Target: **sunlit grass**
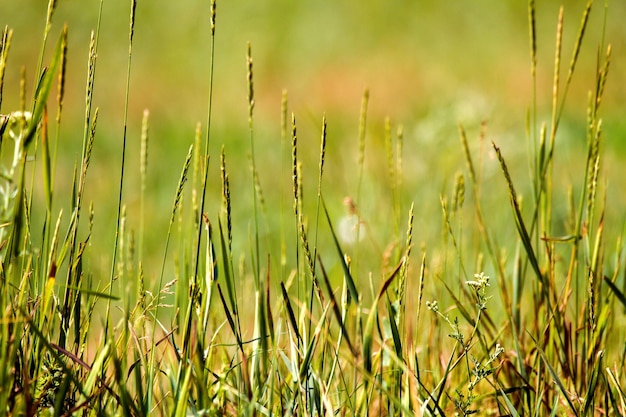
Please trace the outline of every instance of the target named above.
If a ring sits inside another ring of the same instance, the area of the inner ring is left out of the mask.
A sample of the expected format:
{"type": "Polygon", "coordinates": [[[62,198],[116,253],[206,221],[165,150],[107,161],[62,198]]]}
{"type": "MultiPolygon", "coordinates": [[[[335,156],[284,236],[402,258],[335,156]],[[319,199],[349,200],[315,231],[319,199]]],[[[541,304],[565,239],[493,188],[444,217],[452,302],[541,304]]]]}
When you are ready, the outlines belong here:
{"type": "MultiPolygon", "coordinates": [[[[522,131],[492,131],[479,113],[491,109],[482,95],[471,93],[420,119],[400,124],[372,109],[376,98],[366,88],[352,110],[342,109],[340,118],[352,113],[354,122],[336,121],[332,114],[300,112],[303,98],[279,90],[275,128],[259,112],[258,62],[250,42],[242,53],[241,126],[227,133],[215,127],[219,102],[213,90],[220,80],[220,10],[230,5],[213,2],[203,10],[208,42],[199,53],[211,57],[205,69],[208,82],[203,94],[205,121],[189,127],[189,136],[166,142],[157,112],[133,108],[135,37],[142,26],[141,3],[131,2],[123,110],[118,120],[106,119],[106,132],[118,131],[119,147],[98,148],[103,121],[97,99],[108,94],[99,81],[100,22],[92,33],[87,53],[82,124],[66,122],[64,92],[82,81],[66,72],[67,61],[76,55],[68,47],[68,29],[53,21],[58,3],[49,1],[34,85],[29,87],[25,70],[18,90],[10,108],[1,102],[0,307],[0,410],[9,415],[439,415],[625,415],[624,366],[626,351],[623,217],[609,193],[621,180],[605,175],[604,101],[612,55],[605,24],[589,13],[608,16],[602,6],[587,4],[570,43],[564,7],[555,13],[556,36],[543,30],[533,0],[526,9],[530,38],[529,104],[514,112],[522,131]],[[587,100],[579,100],[576,72],[586,47],[598,51],[587,100]],[[71,168],[64,165],[65,132],[77,130],[81,150],[71,168]],[[552,68],[552,85],[547,89],[538,74],[543,67],[552,68]],[[168,206],[150,204],[152,192],[165,193],[168,206]],[[545,61],[545,45],[555,45],[553,58],[545,61]],[[135,132],[128,120],[144,117],[135,132]],[[570,107],[582,120],[568,121],[570,107]],[[177,170],[179,180],[162,178],[177,170]],[[598,42],[587,47],[587,36],[598,42]]],[[[0,81],[11,64],[11,44],[21,40],[7,28],[3,32],[0,57],[0,81]]]]}

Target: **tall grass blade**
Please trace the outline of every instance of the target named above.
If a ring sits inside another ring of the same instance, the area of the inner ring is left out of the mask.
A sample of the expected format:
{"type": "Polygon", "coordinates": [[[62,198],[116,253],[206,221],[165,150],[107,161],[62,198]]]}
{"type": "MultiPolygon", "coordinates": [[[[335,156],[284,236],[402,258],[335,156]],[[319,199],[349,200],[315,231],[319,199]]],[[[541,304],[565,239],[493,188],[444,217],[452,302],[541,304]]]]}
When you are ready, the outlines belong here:
{"type": "Polygon", "coordinates": [[[105,362],[109,354],[111,346],[110,342],[104,345],[104,347],[98,354],[91,367],[90,371],[87,376],[84,387],[84,391],[87,397],[91,395],[95,387],[96,382],[105,367],[105,362]]]}
{"type": "Polygon", "coordinates": [[[231,253],[227,246],[221,221],[221,219],[218,223],[220,234],[220,241],[222,258],[223,274],[228,294],[231,309],[237,321],[237,326],[238,334],[241,334],[239,322],[239,311],[237,303],[237,296],[233,269],[231,261],[231,253]]]}
{"type": "Polygon", "coordinates": [[[564,105],[566,101],[567,92],[571,83],[571,82],[578,59],[579,55],[586,29],[589,19],[589,17],[593,3],[593,0],[589,0],[583,12],[581,19],[580,25],[571,58],[568,70],[565,86],[564,94],[559,111],[559,118],[563,110],[564,105]]]}
{"type": "Polygon", "coordinates": [[[389,277],[384,282],[373,303],[368,316],[364,330],[363,347],[363,352],[364,368],[368,375],[372,373],[372,346],[374,333],[373,328],[378,313],[378,309],[377,305],[381,298],[386,292],[388,288],[397,276],[403,263],[401,261],[395,268],[389,277]]]}
{"type": "Polygon", "coordinates": [[[177,387],[177,393],[175,405],[175,410],[173,415],[176,417],[185,417],[187,414],[187,403],[189,396],[189,387],[191,382],[191,378],[193,369],[191,366],[187,366],[186,369],[183,381],[181,386],[177,387]]]}
{"type": "Polygon", "coordinates": [[[596,392],[601,374],[604,353],[601,349],[595,356],[595,365],[592,370],[591,377],[588,384],[585,396],[585,400],[583,405],[583,409],[581,415],[584,416],[590,415],[591,410],[595,403],[598,399],[596,392]]]}
{"type": "MultiPolygon", "coordinates": [[[[207,111],[207,130],[205,140],[203,157],[201,162],[204,168],[201,186],[202,190],[201,195],[201,200],[198,213],[196,246],[195,267],[194,276],[198,276],[199,272],[199,264],[203,219],[206,201],[206,193],[208,178],[209,160],[209,151],[211,132],[211,125],[213,94],[214,65],[215,57],[215,41],[216,19],[216,0],[211,0],[210,12],[211,38],[210,53],[209,76],[209,89],[207,111]]],[[[210,235],[207,239],[208,244],[212,245],[210,235]]],[[[206,265],[207,271],[212,265],[206,265]]],[[[201,150],[198,148],[198,156],[201,150]]]]}
{"type": "Polygon", "coordinates": [[[345,280],[346,280],[351,297],[358,303],[360,299],[356,286],[353,279],[349,268],[345,259],[343,250],[342,250],[337,237],[334,230],[326,205],[322,197],[322,206],[324,210],[331,233],[332,238],[339,257],[341,261],[341,264],[344,275],[345,280]]]}
{"type": "MultiPolygon", "coordinates": [[[[558,104],[560,81],[560,66],[562,50],[563,18],[564,20],[564,7],[560,6],[559,12],[556,37],[555,58],[552,95],[552,108],[551,127],[550,134],[549,159],[551,162],[554,149],[554,143],[558,126],[560,120],[558,110],[558,104]]],[[[547,171],[543,173],[545,178],[547,171]]]]}
{"type": "Polygon", "coordinates": [[[314,351],[315,351],[317,345],[317,341],[321,331],[325,324],[326,313],[327,313],[329,306],[326,306],[319,318],[319,321],[316,327],[312,338],[307,347],[306,352],[301,364],[299,372],[300,381],[302,382],[309,373],[314,351]]]}
{"type": "Polygon", "coordinates": [[[362,185],[365,154],[365,141],[367,129],[367,118],[369,99],[369,89],[364,90],[361,105],[359,124],[358,163],[357,161],[359,172],[357,190],[357,206],[361,203],[360,196],[362,185]]]}
{"type": "Polygon", "coordinates": [[[529,36],[530,40],[531,67],[531,74],[534,82],[536,76],[537,60],[537,46],[536,23],[536,13],[535,0],[529,0],[528,5],[529,36]]]}
{"type": "Polygon", "coordinates": [[[399,314],[393,306],[391,302],[389,296],[386,299],[386,307],[393,339],[394,343],[394,350],[397,357],[401,360],[403,360],[403,355],[402,342],[398,328],[397,320],[399,319],[399,314]]]}
{"type": "MultiPolygon", "coordinates": [[[[6,64],[10,47],[13,31],[8,29],[7,25],[3,29],[0,40],[0,111],[2,107],[2,102],[4,86],[4,80],[6,69],[6,64]]],[[[8,121],[8,117],[6,120],[8,121]]]]}
{"type": "Polygon", "coordinates": [[[509,198],[513,211],[514,218],[518,232],[525,250],[529,258],[530,263],[538,279],[542,285],[543,291],[547,292],[547,284],[541,271],[526,227],[522,216],[518,200],[518,196],[516,192],[507,167],[499,148],[493,142],[492,144],[500,163],[509,191],[509,198]]]}
{"type": "MultiPolygon", "coordinates": [[[[619,412],[623,415],[626,411],[626,393],[615,374],[618,372],[613,372],[608,368],[604,369],[608,375],[608,380],[615,388],[616,394],[619,398],[619,406],[615,405],[614,404],[614,408],[619,408],[619,412]]],[[[613,393],[611,391],[611,396],[614,397],[613,393]]]]}
{"type": "Polygon", "coordinates": [[[562,395],[565,399],[573,415],[577,416],[579,415],[577,407],[573,403],[568,390],[565,386],[564,382],[559,377],[558,372],[555,370],[545,352],[539,345],[535,339],[529,333],[529,335],[535,344],[536,348],[539,353],[541,358],[546,366],[554,381],[557,385],[562,395]]]}
{"type": "MultiPolygon", "coordinates": [[[[127,144],[128,113],[129,107],[130,86],[132,59],[132,50],[134,33],[135,19],[137,0],[131,0],[130,10],[127,65],[126,72],[124,107],[122,142],[120,168],[120,173],[118,189],[116,221],[110,277],[111,284],[114,280],[118,249],[120,230],[121,216],[125,174],[125,167],[127,144]]],[[[109,320],[109,316],[107,313],[107,321],[105,329],[105,338],[108,334],[109,320]]],[[[107,307],[107,312],[110,311],[110,303],[107,307]]]]}
{"type": "Polygon", "coordinates": [[[49,67],[44,71],[36,87],[36,93],[33,105],[32,114],[29,124],[23,139],[23,147],[26,148],[33,139],[43,117],[44,112],[54,79],[61,61],[64,41],[64,33],[59,38],[49,67]]]}
{"type": "Polygon", "coordinates": [[[336,300],[327,274],[322,262],[321,258],[318,254],[318,260],[320,268],[329,297],[330,298],[331,306],[341,330],[340,339],[344,338],[350,349],[355,356],[357,355],[357,351],[351,341],[341,313],[339,309],[339,305],[336,300]]]}
{"type": "Polygon", "coordinates": [[[297,321],[286,289],[283,282],[280,283],[282,298],[283,296],[284,303],[287,310],[289,321],[295,333],[300,345],[302,342],[302,338],[299,330],[297,321]]]}
{"type": "MultiPolygon", "coordinates": [[[[326,116],[324,113],[322,121],[322,127],[320,149],[320,154],[318,166],[318,181],[316,202],[315,225],[315,236],[313,246],[313,253],[311,254],[308,246],[308,242],[306,242],[305,249],[310,268],[312,279],[309,297],[309,310],[312,315],[313,309],[313,302],[314,294],[316,287],[317,289],[318,295],[320,291],[319,284],[316,274],[316,266],[318,245],[319,229],[319,223],[322,189],[322,181],[326,150],[326,143],[327,127],[326,116]]],[[[309,319],[308,328],[310,333],[310,318],[309,319]]],[[[302,227],[303,237],[304,235],[304,228],[302,227]]],[[[310,339],[310,334],[308,336],[310,339]]]]}
{"type": "Polygon", "coordinates": [[[252,175],[253,212],[254,240],[253,253],[254,257],[252,260],[256,288],[258,289],[260,278],[260,256],[259,229],[258,211],[257,207],[258,203],[258,198],[256,182],[256,172],[257,174],[254,140],[254,126],[253,121],[255,102],[254,94],[253,65],[251,43],[248,41],[246,58],[247,64],[248,103],[248,121],[250,149],[250,156],[252,175]]]}
{"type": "Polygon", "coordinates": [[[52,209],[52,196],[51,173],[51,162],[49,142],[48,114],[47,109],[44,112],[43,119],[41,125],[41,138],[42,160],[42,171],[46,204],[46,209],[48,214],[52,209]]]}
{"type": "Polygon", "coordinates": [[[149,110],[145,109],[143,113],[141,129],[140,146],[140,194],[139,234],[138,253],[138,258],[143,261],[144,257],[145,218],[145,211],[146,199],[145,194],[147,185],[146,185],[148,174],[148,157],[149,135],[149,110]]]}
{"type": "MultiPolygon", "coordinates": [[[[361,203],[361,193],[364,173],[365,151],[365,142],[367,130],[367,117],[369,101],[369,89],[365,89],[362,97],[360,114],[359,125],[358,161],[357,162],[358,172],[356,196],[356,207],[360,207],[361,203]]],[[[359,253],[359,247],[358,243],[360,240],[361,227],[357,227],[356,230],[355,249],[354,260],[354,269],[358,275],[359,253]]]]}
{"type": "Polygon", "coordinates": [[[503,399],[512,417],[519,417],[520,415],[517,410],[513,403],[511,401],[508,396],[502,389],[503,388],[498,388],[500,395],[503,399]]]}

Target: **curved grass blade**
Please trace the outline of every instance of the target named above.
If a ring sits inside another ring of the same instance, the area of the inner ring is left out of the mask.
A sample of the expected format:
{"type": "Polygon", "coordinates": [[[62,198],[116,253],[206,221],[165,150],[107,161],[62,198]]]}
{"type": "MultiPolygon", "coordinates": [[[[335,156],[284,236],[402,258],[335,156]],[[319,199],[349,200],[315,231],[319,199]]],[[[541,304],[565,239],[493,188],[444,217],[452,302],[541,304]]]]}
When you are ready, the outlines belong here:
{"type": "Polygon", "coordinates": [[[359,301],[359,295],[357,290],[349,268],[346,262],[343,251],[340,245],[333,227],[325,202],[323,198],[321,198],[322,205],[331,231],[332,238],[339,256],[341,260],[341,264],[351,297],[358,303],[359,301]]]}
{"type": "Polygon", "coordinates": [[[582,415],[584,416],[591,415],[590,413],[591,409],[594,405],[595,401],[600,397],[595,395],[596,393],[596,388],[598,387],[599,377],[601,373],[602,360],[604,355],[604,351],[600,350],[596,355],[596,363],[592,371],[590,380],[588,384],[582,415]]]}
{"type": "Polygon", "coordinates": [[[519,417],[519,412],[518,414],[517,410],[502,388],[498,389],[512,417],[519,417]]]}
{"type": "Polygon", "coordinates": [[[312,359],[312,355],[315,350],[318,338],[320,334],[321,330],[325,323],[326,314],[327,314],[329,306],[327,306],[320,317],[314,333],[312,338],[308,345],[306,353],[299,371],[299,375],[301,382],[309,373],[309,369],[312,359]]]}
{"type": "Polygon", "coordinates": [[[340,326],[343,338],[345,338],[347,344],[354,355],[357,356],[357,351],[353,345],[350,340],[349,335],[344,322],[335,297],[332,290],[328,276],[322,262],[320,255],[318,253],[318,260],[320,268],[326,287],[328,293],[330,298],[333,311],[340,326]]]}
{"type": "Polygon", "coordinates": [[[296,334],[299,343],[302,344],[302,339],[299,330],[296,318],[295,319],[295,314],[291,305],[288,294],[283,282],[281,281],[280,285],[283,298],[285,305],[287,309],[289,321],[293,328],[296,334]]]}
{"type": "Polygon", "coordinates": [[[84,391],[88,396],[95,387],[96,381],[100,377],[101,373],[104,368],[105,361],[109,355],[109,351],[111,347],[111,343],[110,342],[105,345],[96,358],[87,377],[84,387],[84,391]]]}
{"type": "Polygon", "coordinates": [[[36,88],[36,94],[33,106],[32,116],[26,133],[24,137],[23,147],[27,147],[34,137],[40,122],[43,116],[43,114],[55,75],[61,59],[64,40],[64,36],[66,36],[66,32],[63,32],[59,38],[49,67],[43,71],[36,88]]]}
{"type": "Polygon", "coordinates": [[[545,278],[541,272],[535,252],[532,246],[531,240],[524,222],[519,204],[517,195],[505,161],[501,154],[500,148],[492,141],[492,145],[496,153],[507,183],[509,191],[509,197],[513,210],[514,217],[517,229],[534,272],[541,283],[543,291],[547,291],[547,288],[545,278]]]}
{"type": "Polygon", "coordinates": [[[578,416],[579,414],[574,404],[573,404],[569,394],[563,382],[559,377],[557,372],[551,364],[544,351],[530,333],[528,333],[529,337],[533,340],[538,351],[547,368],[552,376],[563,396],[567,402],[574,416],[578,416]]]}
{"type": "Polygon", "coordinates": [[[370,310],[364,331],[363,348],[363,353],[364,367],[368,375],[371,374],[372,368],[371,356],[373,340],[373,328],[376,318],[378,312],[377,305],[381,298],[398,274],[404,262],[400,262],[388,278],[384,282],[374,301],[370,310]]]}
{"type": "Polygon", "coordinates": [[[605,282],[613,292],[615,295],[625,308],[626,308],[626,295],[611,281],[608,277],[604,277],[605,282]]]}
{"type": "Polygon", "coordinates": [[[115,296],[108,293],[102,292],[97,291],[77,286],[67,285],[62,285],[62,287],[67,288],[74,291],[80,292],[80,293],[97,297],[117,301],[121,299],[121,297],[115,296]]]}
{"type": "Polygon", "coordinates": [[[403,360],[402,347],[402,343],[396,321],[396,317],[397,313],[392,305],[389,297],[387,295],[386,300],[386,306],[389,318],[390,328],[391,326],[392,335],[394,343],[394,350],[397,357],[401,360],[403,360]]]}

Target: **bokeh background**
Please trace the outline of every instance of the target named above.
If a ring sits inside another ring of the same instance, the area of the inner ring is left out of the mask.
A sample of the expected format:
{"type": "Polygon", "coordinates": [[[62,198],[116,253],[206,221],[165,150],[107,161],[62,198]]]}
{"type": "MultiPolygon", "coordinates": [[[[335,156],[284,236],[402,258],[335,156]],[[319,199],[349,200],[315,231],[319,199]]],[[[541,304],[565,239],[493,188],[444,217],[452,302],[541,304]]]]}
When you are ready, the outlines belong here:
{"type": "MultiPolygon", "coordinates": [[[[526,116],[533,103],[526,1],[480,0],[469,2],[430,0],[342,1],[218,0],[208,214],[213,217],[219,208],[219,151],[225,147],[233,191],[234,222],[241,237],[234,242],[240,252],[247,253],[251,212],[246,71],[246,43],[251,41],[254,63],[256,156],[262,186],[270,205],[265,234],[277,230],[281,221],[275,205],[280,200],[290,213],[289,145],[281,144],[281,95],[287,90],[290,110],[297,119],[301,158],[305,172],[305,204],[312,215],[322,114],[328,118],[328,149],[324,188],[334,219],[344,214],[343,199],[356,194],[360,102],[366,87],[370,93],[361,212],[380,246],[392,241],[390,191],[384,148],[384,119],[389,116],[394,134],[401,124],[404,134],[402,211],[406,213],[411,202],[416,202],[416,244],[441,239],[440,195],[450,194],[456,173],[466,169],[456,124],[464,124],[477,159],[484,161],[484,196],[492,224],[504,224],[498,239],[516,241],[503,179],[489,149],[491,139],[503,148],[521,192],[528,189],[526,116]],[[481,147],[478,137],[482,121],[486,122],[486,146],[481,147]]],[[[137,9],[130,89],[127,170],[124,199],[131,224],[137,224],[139,197],[139,142],[143,110],[150,109],[148,209],[146,221],[151,237],[145,242],[149,256],[160,258],[173,199],[183,161],[199,121],[206,130],[210,53],[209,1],[140,0],[137,9]]],[[[94,201],[96,232],[103,238],[91,244],[103,246],[101,263],[106,270],[113,239],[123,126],[124,92],[128,49],[129,1],[104,1],[93,103],[101,108],[86,200],[94,201]]],[[[65,21],[69,26],[68,84],[57,174],[58,195],[68,195],[74,166],[79,156],[83,127],[86,66],[90,32],[97,27],[98,0],[60,0],[55,14],[48,53],[65,21]]],[[[610,1],[604,42],[612,45],[611,69],[603,106],[605,133],[604,149],[608,215],[622,226],[626,195],[624,191],[626,140],[626,2],[610,1]]],[[[595,3],[557,138],[556,183],[579,183],[584,171],[585,119],[588,92],[593,88],[604,16],[604,1],[595,3]]],[[[1,0],[0,24],[14,29],[5,82],[2,114],[19,108],[19,76],[22,65],[26,69],[28,97],[32,92],[47,2],[42,0],[1,0]]],[[[537,1],[538,54],[537,117],[549,123],[558,1],[537,1]]],[[[572,0],[565,3],[562,78],[565,74],[586,1],[572,0]]]]}

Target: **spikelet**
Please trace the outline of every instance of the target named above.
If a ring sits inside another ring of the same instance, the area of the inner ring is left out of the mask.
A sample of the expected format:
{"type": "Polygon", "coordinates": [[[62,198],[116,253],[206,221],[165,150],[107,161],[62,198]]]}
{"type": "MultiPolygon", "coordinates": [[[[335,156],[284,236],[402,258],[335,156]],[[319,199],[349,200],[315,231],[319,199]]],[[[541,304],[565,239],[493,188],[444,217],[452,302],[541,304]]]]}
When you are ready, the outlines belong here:
{"type": "Polygon", "coordinates": [[[222,186],[222,204],[224,213],[226,217],[227,222],[227,226],[229,249],[232,249],[232,230],[231,207],[231,201],[229,181],[229,177],[226,168],[226,160],[225,153],[223,145],[222,147],[220,158],[220,166],[222,186]]]}
{"type": "Polygon", "coordinates": [[[2,95],[4,82],[4,78],[7,58],[13,33],[13,30],[9,30],[7,26],[4,27],[0,41],[0,109],[2,104],[2,95]]]}
{"type": "Polygon", "coordinates": [[[62,44],[60,66],[58,77],[57,98],[57,103],[58,109],[56,121],[58,125],[61,121],[61,117],[63,106],[63,101],[65,93],[66,74],[67,62],[67,46],[68,28],[67,23],[64,27],[62,37],[62,44]]]}
{"type": "Polygon", "coordinates": [[[211,2],[211,6],[210,10],[211,16],[210,20],[211,24],[211,35],[215,37],[216,17],[216,0],[212,0],[211,2]]]}
{"type": "Polygon", "coordinates": [[[184,186],[188,178],[188,172],[193,154],[194,145],[191,145],[188,151],[184,165],[178,184],[174,203],[171,214],[171,223],[173,223],[175,214],[180,205],[181,199],[183,192],[184,186]]]}

